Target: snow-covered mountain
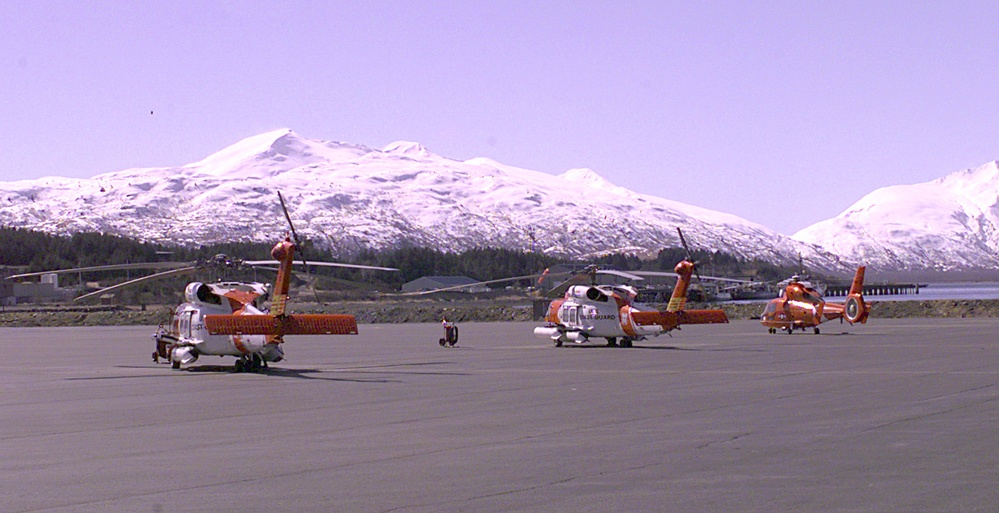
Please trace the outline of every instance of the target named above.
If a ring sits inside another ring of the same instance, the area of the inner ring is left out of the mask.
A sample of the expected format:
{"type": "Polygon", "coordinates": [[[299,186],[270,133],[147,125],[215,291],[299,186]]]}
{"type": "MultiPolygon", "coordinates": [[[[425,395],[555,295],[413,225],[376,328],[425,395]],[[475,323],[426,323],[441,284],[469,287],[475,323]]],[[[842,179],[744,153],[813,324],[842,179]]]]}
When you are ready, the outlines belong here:
{"type": "Polygon", "coordinates": [[[589,169],[575,169],[558,176],[507,166],[483,157],[459,161],[436,155],[417,143],[397,142],[380,150],[344,143],[309,140],[285,129],[247,138],[200,161],[180,167],[132,169],[81,179],[47,177],[37,180],[0,183],[0,224],[62,234],[91,231],[125,235],[145,240],[189,245],[236,239],[271,241],[288,231],[275,192],[282,191],[300,234],[345,256],[365,248],[378,249],[408,245],[456,251],[485,246],[538,251],[582,257],[603,252],[622,251],[653,254],[663,247],[679,245],[676,228],[681,227],[696,247],[785,263],[794,262],[800,252],[811,267],[845,271],[836,258],[740,217],[634,192],[614,185],[589,169]]]}
{"type": "Polygon", "coordinates": [[[999,162],[991,162],[975,169],[960,171],[930,182],[881,188],[865,196],[837,217],[815,224],[791,236],[796,240],[820,246],[851,261],[862,262],[877,269],[900,270],[932,270],[999,269],[999,162]]]}

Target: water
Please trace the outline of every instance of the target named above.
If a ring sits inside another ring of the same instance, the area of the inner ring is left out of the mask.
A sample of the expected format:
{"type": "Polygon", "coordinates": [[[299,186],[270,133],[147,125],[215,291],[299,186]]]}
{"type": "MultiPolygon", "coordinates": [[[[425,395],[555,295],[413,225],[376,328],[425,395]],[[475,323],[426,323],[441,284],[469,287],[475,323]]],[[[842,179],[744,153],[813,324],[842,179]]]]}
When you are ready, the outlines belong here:
{"type": "MultiPolygon", "coordinates": [[[[955,282],[953,283],[932,283],[921,289],[918,294],[891,295],[864,295],[866,301],[911,301],[934,300],[964,300],[999,299],[999,282],[955,282]]],[[[825,296],[826,301],[841,303],[845,301],[845,296],[825,296]]],[[[751,300],[738,300],[733,303],[764,303],[770,299],[753,299],[751,300]]]]}
{"type": "MultiPolygon", "coordinates": [[[[921,288],[918,294],[896,295],[879,295],[865,296],[865,300],[878,301],[932,300],[961,299],[999,299],[999,283],[993,282],[967,282],[965,283],[931,283],[926,288],[921,288]]],[[[838,298],[828,298],[829,300],[838,301],[838,298]]]]}

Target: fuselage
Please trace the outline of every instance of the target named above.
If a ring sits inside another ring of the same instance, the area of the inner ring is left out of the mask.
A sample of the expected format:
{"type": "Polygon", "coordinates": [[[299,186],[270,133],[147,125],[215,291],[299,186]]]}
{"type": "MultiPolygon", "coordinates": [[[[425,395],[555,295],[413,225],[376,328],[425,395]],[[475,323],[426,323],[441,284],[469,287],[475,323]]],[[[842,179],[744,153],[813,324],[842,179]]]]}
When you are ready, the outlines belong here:
{"type": "Polygon", "coordinates": [[[263,360],[275,362],[283,359],[283,352],[279,344],[274,342],[273,337],[265,335],[212,335],[203,322],[206,315],[264,314],[257,302],[268,295],[268,286],[260,283],[223,283],[207,284],[193,281],[185,290],[185,302],[175,308],[170,328],[153,335],[159,347],[169,345],[168,354],[163,356],[175,361],[190,363],[200,355],[235,356],[239,357],[250,354],[259,354],[263,360]]]}
{"type": "Polygon", "coordinates": [[[676,264],[677,281],[665,312],[656,310],[634,303],[638,291],[633,287],[624,285],[576,285],[567,289],[563,298],[554,301],[550,304],[545,326],[536,328],[534,332],[537,336],[552,339],[557,347],[568,341],[580,343],[586,342],[592,337],[605,338],[609,345],[616,345],[619,338],[624,347],[631,347],[633,341],[640,340],[679,328],[680,324],[728,323],[727,315],[721,310],[685,310],[686,294],[695,265],[687,259],[676,264]]]}
{"type": "Polygon", "coordinates": [[[620,338],[626,340],[639,340],[647,336],[656,336],[664,330],[658,325],[641,326],[632,322],[631,312],[648,310],[632,302],[638,292],[633,287],[620,285],[608,286],[591,286],[577,285],[569,288],[563,298],[552,301],[545,319],[547,324],[534,330],[536,335],[543,338],[551,338],[557,341],[587,342],[589,338],[604,338],[610,341],[620,338]]]}
{"type": "Polygon", "coordinates": [[[818,325],[829,320],[839,319],[851,323],[866,323],[871,305],[863,300],[863,282],[865,274],[865,266],[860,266],[856,272],[845,303],[826,302],[819,291],[812,287],[810,283],[792,279],[781,292],[780,296],[768,302],[760,316],[761,324],[768,328],[772,334],[779,330],[784,330],[790,333],[795,329],[815,328],[815,333],[819,333],[818,325]]]}
{"type": "Polygon", "coordinates": [[[792,282],[782,291],[780,296],[768,302],[760,318],[763,325],[772,328],[780,329],[813,327],[823,322],[823,311],[826,303],[818,292],[802,282],[792,282]]]}

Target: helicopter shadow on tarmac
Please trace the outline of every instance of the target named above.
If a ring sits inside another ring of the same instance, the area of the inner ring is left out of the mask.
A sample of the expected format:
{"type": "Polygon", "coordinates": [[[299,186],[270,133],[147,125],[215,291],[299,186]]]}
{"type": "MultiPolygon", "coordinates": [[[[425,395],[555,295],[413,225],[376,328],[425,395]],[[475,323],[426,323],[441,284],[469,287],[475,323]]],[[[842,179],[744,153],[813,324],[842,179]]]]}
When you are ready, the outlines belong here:
{"type": "MultiPolygon", "coordinates": [[[[177,377],[185,373],[196,374],[236,374],[234,366],[218,365],[200,365],[167,372],[136,375],[108,376],[74,377],[64,378],[68,381],[94,381],[160,377],[165,378],[177,377]]],[[[299,369],[273,368],[266,370],[250,373],[245,372],[241,373],[264,376],[344,382],[369,383],[384,383],[399,382],[399,380],[379,379],[360,379],[340,378],[313,376],[312,375],[331,372],[318,369],[299,369]]],[[[116,368],[129,369],[147,369],[150,367],[138,366],[116,366],[116,368]]]]}
{"type": "MultiPolygon", "coordinates": [[[[453,364],[454,362],[439,361],[435,362],[410,363],[370,366],[348,367],[332,369],[272,367],[255,372],[237,372],[234,366],[209,364],[192,366],[161,374],[153,374],[144,376],[175,376],[177,372],[197,374],[247,374],[271,377],[279,377],[315,380],[367,383],[386,383],[401,382],[400,379],[351,378],[322,376],[322,374],[362,374],[389,376],[412,376],[421,375],[464,376],[469,374],[462,372],[440,371],[402,370],[391,370],[395,368],[410,368],[453,364]]],[[[70,379],[114,379],[136,377],[140,376],[118,376],[114,377],[72,378],[70,379]]],[[[142,366],[116,366],[120,368],[149,368],[142,366]]]]}
{"type": "Polygon", "coordinates": [[[794,336],[790,336],[786,333],[778,333],[770,336],[770,340],[776,340],[783,341],[804,339],[804,341],[813,340],[830,337],[848,337],[863,336],[863,334],[849,331],[832,332],[828,331],[824,331],[819,334],[809,333],[791,334],[794,336]]]}
{"type": "MultiPolygon", "coordinates": [[[[634,345],[624,350],[665,350],[683,352],[731,352],[735,351],[740,352],[761,352],[766,351],[763,349],[729,348],[700,348],[684,347],[672,345],[662,346],[634,345]]],[[[615,347],[604,345],[567,345],[558,349],[569,349],[573,350],[592,349],[621,349],[615,347]]]]}

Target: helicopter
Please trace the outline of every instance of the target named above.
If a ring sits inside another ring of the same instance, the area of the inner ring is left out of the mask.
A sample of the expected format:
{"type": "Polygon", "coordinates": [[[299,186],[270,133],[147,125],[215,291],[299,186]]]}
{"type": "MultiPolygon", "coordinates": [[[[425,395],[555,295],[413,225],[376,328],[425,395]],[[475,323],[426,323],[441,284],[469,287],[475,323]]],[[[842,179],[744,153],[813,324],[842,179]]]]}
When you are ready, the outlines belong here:
{"type": "MultiPolygon", "coordinates": [[[[270,269],[277,264],[277,277],[273,285],[257,282],[191,282],[186,286],[184,294],[185,301],[174,309],[169,327],[161,325],[152,336],[156,348],[152,354],[153,362],[169,362],[174,370],[194,362],[202,355],[235,356],[234,371],[239,372],[254,372],[267,369],[269,362],[278,362],[284,359],[283,343],[285,335],[349,335],[358,333],[357,322],[351,314],[289,314],[287,307],[293,265],[301,263],[308,269],[309,264],[303,257],[295,263],[295,252],[301,253],[298,237],[279,191],[279,198],[292,234],[278,242],[271,251],[272,260],[243,261],[220,254],[206,261],[108,265],[13,275],[8,280],[52,274],[129,269],[169,269],[144,277],[135,279],[77,297],[77,301],[147,281],[192,273],[205,270],[225,270],[243,266],[270,269]],[[263,302],[271,298],[269,311],[264,309],[263,302]]],[[[398,271],[392,268],[325,262],[311,262],[315,265],[387,271],[398,271]]]]}
{"type": "Polygon", "coordinates": [[[865,272],[865,266],[859,266],[855,274],[847,298],[844,303],[825,302],[820,291],[807,281],[802,281],[799,276],[792,277],[778,297],[769,301],[760,317],[761,324],[768,328],[769,333],[774,334],[781,330],[791,334],[796,328],[804,331],[808,328],[812,328],[815,334],[820,334],[819,324],[834,319],[844,320],[849,323],[866,323],[872,305],[863,299],[863,283],[865,272]]]}
{"type": "MultiPolygon", "coordinates": [[[[475,286],[538,278],[540,284],[544,279],[562,275],[572,275],[548,293],[564,290],[563,296],[550,302],[545,319],[547,325],[534,328],[534,334],[539,337],[551,339],[556,347],[561,347],[565,342],[586,343],[592,338],[605,338],[608,346],[633,347],[633,342],[670,332],[684,324],[728,323],[727,315],[721,309],[686,310],[687,293],[692,277],[697,271],[682,231],[678,228],[679,237],[688,255],[674,269],[678,279],[666,310],[660,311],[644,307],[635,302],[639,290],[629,285],[600,285],[596,283],[598,275],[612,275],[637,281],[645,279],[640,275],[662,276],[660,272],[633,271],[625,272],[591,265],[576,273],[561,272],[549,273],[547,269],[539,274],[477,282],[475,286]],[[579,284],[587,278],[590,284],[579,284]]],[[[400,295],[422,295],[461,289],[472,285],[459,285],[451,287],[403,294],[400,295]]]]}
{"type": "MultiPolygon", "coordinates": [[[[545,316],[546,326],[534,328],[534,334],[539,337],[551,339],[556,347],[560,347],[566,342],[585,343],[594,338],[605,338],[608,346],[633,347],[633,342],[667,333],[685,324],[728,323],[728,318],[724,311],[719,309],[685,310],[687,292],[695,267],[695,263],[686,258],[676,265],[677,282],[665,311],[645,309],[634,301],[639,291],[630,285],[595,285],[595,276],[609,271],[592,268],[587,271],[592,276],[590,285],[570,285],[563,297],[552,301],[545,316]]],[[[634,274],[614,271],[609,273],[625,277],[634,274]]]]}
{"type": "Polygon", "coordinates": [[[561,347],[565,342],[586,343],[592,338],[605,338],[608,346],[633,347],[633,342],[667,333],[685,324],[704,324],[729,323],[726,313],[719,309],[686,310],[687,294],[691,279],[695,274],[700,278],[697,268],[682,230],[678,226],[677,231],[687,257],[675,266],[677,281],[665,311],[648,309],[635,302],[638,292],[632,285],[595,285],[595,278],[597,273],[609,273],[639,281],[642,275],[659,275],[663,273],[636,271],[632,272],[604,271],[591,267],[587,270],[590,277],[590,285],[570,285],[562,298],[553,300],[545,317],[546,325],[534,329],[535,336],[551,339],[556,347],[561,347]]]}

